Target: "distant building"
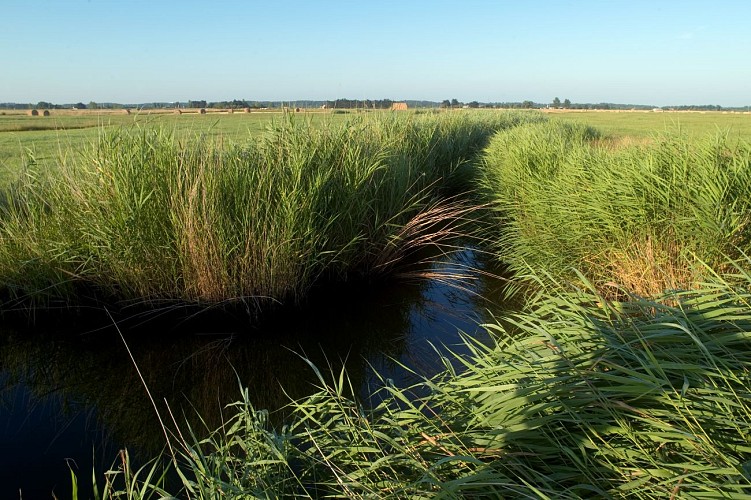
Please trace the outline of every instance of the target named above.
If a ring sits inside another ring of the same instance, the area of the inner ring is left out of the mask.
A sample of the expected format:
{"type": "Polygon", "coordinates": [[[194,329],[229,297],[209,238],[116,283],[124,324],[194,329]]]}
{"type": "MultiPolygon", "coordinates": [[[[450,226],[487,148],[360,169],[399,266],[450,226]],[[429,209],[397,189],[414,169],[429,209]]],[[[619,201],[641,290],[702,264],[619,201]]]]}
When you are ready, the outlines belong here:
{"type": "Polygon", "coordinates": [[[391,110],[407,110],[408,106],[406,102],[394,102],[391,107],[391,110]]]}

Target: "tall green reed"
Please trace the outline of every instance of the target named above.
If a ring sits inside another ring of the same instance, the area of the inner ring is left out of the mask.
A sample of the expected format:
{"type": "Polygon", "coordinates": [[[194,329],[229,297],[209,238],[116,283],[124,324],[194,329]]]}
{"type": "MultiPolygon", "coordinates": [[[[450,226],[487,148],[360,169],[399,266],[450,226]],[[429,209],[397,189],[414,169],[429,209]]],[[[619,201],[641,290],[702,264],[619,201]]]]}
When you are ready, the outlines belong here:
{"type": "Polygon", "coordinates": [[[253,408],[246,390],[228,422],[202,441],[187,432],[175,438],[181,456],[174,462],[184,483],[180,492],[195,498],[238,497],[456,498],[466,497],[577,498],[591,496],[621,498],[748,498],[751,494],[751,294],[750,259],[732,263],[733,275],[715,275],[712,282],[693,292],[675,292],[652,300],[610,301],[589,285],[576,292],[550,279],[537,278],[543,291],[523,312],[487,326],[494,339],[489,346],[467,338],[468,356],[449,355],[444,373],[403,389],[384,379],[380,405],[368,409],[357,400],[344,372],[325,374],[311,366],[320,384],[317,394],[291,403],[289,424],[280,429],[271,428],[267,413],[253,408]]]}
{"type": "MultiPolygon", "coordinates": [[[[455,214],[467,214],[465,203],[456,199],[466,168],[492,133],[528,121],[541,120],[539,115],[490,113],[396,116],[383,114],[365,119],[355,119],[342,126],[295,121],[292,115],[274,124],[268,132],[243,144],[229,144],[197,136],[186,141],[165,130],[133,128],[102,132],[97,142],[81,153],[62,156],[51,172],[29,165],[1,212],[0,224],[0,284],[13,297],[35,295],[73,299],[81,288],[108,297],[145,302],[176,301],[212,304],[241,301],[254,311],[261,303],[302,300],[315,284],[327,280],[345,280],[384,272],[418,242],[436,244],[429,232],[455,214]],[[433,216],[436,225],[423,222],[433,216]]],[[[445,238],[451,231],[436,232],[445,238]]]]}
{"type": "Polygon", "coordinates": [[[691,140],[674,132],[658,137],[648,144],[613,149],[589,127],[559,122],[524,126],[496,135],[485,153],[483,183],[486,200],[493,205],[495,252],[518,272],[543,272],[576,280],[573,269],[578,269],[601,287],[614,283],[627,285],[630,290],[642,295],[658,295],[665,290],[692,288],[702,281],[703,261],[716,268],[728,256],[739,257],[738,250],[749,251],[749,222],[751,218],[751,147],[744,143],[732,145],[722,136],[691,140]]]}

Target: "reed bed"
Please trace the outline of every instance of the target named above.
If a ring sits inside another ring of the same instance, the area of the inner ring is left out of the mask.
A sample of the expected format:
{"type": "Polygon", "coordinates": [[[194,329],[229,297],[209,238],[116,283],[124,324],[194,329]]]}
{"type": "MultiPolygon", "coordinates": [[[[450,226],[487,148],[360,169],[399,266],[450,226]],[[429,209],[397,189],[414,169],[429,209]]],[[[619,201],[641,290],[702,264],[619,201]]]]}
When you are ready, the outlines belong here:
{"type": "Polygon", "coordinates": [[[316,283],[366,277],[386,272],[418,244],[428,246],[465,225],[454,216],[468,213],[466,203],[455,196],[463,190],[468,165],[493,133],[525,122],[545,120],[540,114],[488,113],[395,116],[384,114],[349,121],[345,126],[314,125],[288,117],[257,138],[240,145],[202,138],[180,139],[164,129],[138,128],[103,131],[97,141],[81,153],[70,151],[60,157],[53,169],[29,162],[0,206],[0,288],[12,298],[75,301],[82,291],[104,297],[153,304],[165,301],[205,304],[242,303],[250,310],[275,301],[300,302],[316,283]]]}
{"type": "Polygon", "coordinates": [[[496,135],[485,153],[483,179],[485,198],[493,207],[495,253],[518,273],[549,274],[560,279],[577,280],[576,268],[602,290],[616,291],[618,284],[641,296],[657,296],[667,290],[696,288],[704,280],[706,267],[717,268],[729,257],[738,258],[742,252],[751,252],[751,146],[747,143],[727,140],[725,135],[706,136],[701,139],[690,139],[675,132],[665,133],[646,143],[614,148],[593,129],[584,125],[555,121],[524,126],[496,135]]]}
{"type": "MultiPolygon", "coordinates": [[[[573,292],[550,280],[539,280],[544,290],[523,312],[512,316],[504,324],[487,325],[495,341],[489,346],[466,339],[471,355],[446,359],[446,371],[413,387],[399,388],[384,379],[383,402],[369,410],[355,399],[344,373],[325,374],[312,367],[321,389],[314,395],[291,403],[290,423],[281,429],[272,429],[266,412],[254,410],[246,390],[226,424],[202,441],[187,432],[171,438],[180,485],[175,487],[174,494],[194,498],[373,498],[481,498],[496,497],[531,498],[750,498],[751,494],[751,280],[751,259],[729,264],[735,270],[692,292],[674,292],[652,300],[612,301],[599,294],[592,285],[573,292]],[[456,361],[464,368],[455,372],[456,361]]],[[[129,465],[108,479],[111,493],[137,488],[154,496],[166,494],[159,484],[134,481],[129,465]]],[[[138,472],[141,477],[156,473],[148,467],[138,472]]]]}

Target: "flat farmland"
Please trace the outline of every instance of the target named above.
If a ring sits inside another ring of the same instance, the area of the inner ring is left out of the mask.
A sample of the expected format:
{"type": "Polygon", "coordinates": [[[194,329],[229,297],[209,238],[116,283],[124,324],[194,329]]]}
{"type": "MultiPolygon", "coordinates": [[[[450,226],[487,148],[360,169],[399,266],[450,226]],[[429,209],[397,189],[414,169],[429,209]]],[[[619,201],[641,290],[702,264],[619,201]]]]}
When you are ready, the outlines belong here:
{"type": "MultiPolygon", "coordinates": [[[[188,136],[200,135],[241,142],[264,131],[275,120],[281,120],[282,111],[237,112],[233,113],[211,111],[202,115],[195,110],[188,110],[182,113],[171,111],[133,112],[129,115],[122,110],[114,111],[91,111],[52,110],[50,116],[30,116],[26,112],[4,111],[0,116],[0,188],[6,185],[9,180],[21,167],[26,156],[31,155],[38,163],[49,162],[61,156],[85,147],[94,141],[103,128],[140,126],[147,127],[163,127],[168,130],[174,130],[176,134],[188,136]]],[[[349,114],[322,113],[317,110],[297,113],[297,119],[319,121],[343,121],[349,114]]]]}
{"type": "MultiPolygon", "coordinates": [[[[52,110],[50,116],[29,116],[26,111],[3,111],[0,115],[0,188],[4,187],[17,174],[25,158],[30,156],[40,163],[47,163],[86,146],[94,141],[103,128],[127,127],[134,126],[163,127],[185,137],[199,135],[241,142],[261,133],[282,116],[282,111],[274,110],[230,113],[225,110],[210,110],[205,114],[200,114],[194,109],[179,113],[173,110],[132,111],[130,115],[122,110],[52,110]]],[[[708,134],[727,133],[729,139],[751,141],[751,113],[701,112],[603,111],[545,110],[547,116],[588,124],[612,137],[645,139],[665,131],[681,130],[691,136],[698,137],[708,134]]],[[[336,111],[307,110],[295,114],[297,119],[323,123],[342,123],[359,114],[356,110],[336,111]]],[[[487,110],[456,110],[452,113],[487,113],[487,110]]]]}
{"type": "Polygon", "coordinates": [[[659,112],[647,111],[608,111],[546,110],[548,116],[579,122],[595,127],[607,135],[625,137],[646,138],[662,132],[674,132],[679,130],[691,136],[700,136],[722,132],[728,133],[728,139],[751,141],[751,113],[672,111],[659,112]]]}

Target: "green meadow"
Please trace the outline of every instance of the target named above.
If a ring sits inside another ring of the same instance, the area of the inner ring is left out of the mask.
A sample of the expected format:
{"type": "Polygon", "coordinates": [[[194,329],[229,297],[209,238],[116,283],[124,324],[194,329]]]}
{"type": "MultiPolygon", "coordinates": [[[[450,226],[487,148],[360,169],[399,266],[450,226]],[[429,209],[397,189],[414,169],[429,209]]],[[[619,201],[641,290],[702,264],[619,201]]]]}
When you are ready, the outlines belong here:
{"type": "MultiPolygon", "coordinates": [[[[53,162],[58,158],[93,141],[102,130],[138,125],[143,126],[158,126],[190,135],[199,133],[204,135],[230,141],[244,141],[265,131],[272,121],[281,119],[281,112],[248,112],[196,114],[194,110],[180,114],[173,112],[133,112],[129,115],[124,112],[87,110],[77,112],[52,110],[50,116],[30,116],[23,112],[7,111],[0,114],[0,187],[6,186],[25,162],[32,156],[36,162],[53,162]]],[[[549,115],[594,126],[603,133],[631,142],[647,140],[655,133],[678,130],[699,136],[723,131],[728,132],[731,139],[751,140],[751,115],[739,113],[705,112],[629,112],[595,111],[565,111],[557,110],[549,115]]],[[[300,119],[318,123],[343,123],[357,111],[349,110],[345,113],[322,112],[318,109],[296,114],[300,119]]],[[[451,112],[474,112],[468,110],[451,112]]]]}
{"type": "Polygon", "coordinates": [[[718,132],[728,132],[730,138],[734,140],[740,139],[751,140],[751,113],[709,111],[705,112],[635,111],[571,111],[557,110],[548,115],[562,118],[568,121],[578,122],[595,127],[605,134],[636,139],[645,139],[650,137],[654,134],[669,131],[680,131],[697,137],[718,132]]]}
{"type": "MultiPolygon", "coordinates": [[[[7,176],[21,165],[23,155],[30,150],[38,160],[51,160],[71,147],[77,148],[96,137],[102,127],[108,128],[138,124],[144,125],[148,124],[188,131],[192,133],[198,132],[234,140],[244,140],[247,136],[263,132],[271,121],[279,118],[280,112],[259,112],[211,113],[199,115],[192,110],[183,114],[132,111],[130,115],[120,112],[94,110],[74,112],[52,110],[50,116],[30,116],[21,112],[7,111],[0,114],[0,172],[7,176]]],[[[558,110],[550,115],[595,126],[604,133],[622,137],[647,138],[653,134],[668,130],[680,130],[699,135],[718,131],[729,130],[733,138],[751,139],[751,115],[739,113],[705,112],[652,112],[566,111],[558,110]]],[[[323,113],[317,110],[297,114],[313,121],[344,122],[351,113],[335,114],[331,112],[323,113]]],[[[467,109],[459,112],[472,112],[467,109]]]]}
{"type": "Polygon", "coordinates": [[[61,130],[22,130],[18,123],[54,117],[0,118],[2,145],[6,180],[0,201],[0,289],[6,305],[27,302],[40,309],[54,300],[73,304],[82,295],[107,303],[123,300],[149,307],[169,300],[207,306],[238,305],[258,316],[278,302],[301,303],[321,285],[380,279],[409,264],[426,248],[443,253],[467,246],[508,268],[506,293],[522,298],[523,308],[485,324],[490,343],[465,337],[467,355],[445,355],[441,373],[404,388],[382,379],[375,405],[365,406],[344,372],[332,373],[310,364],[315,393],[289,402],[285,423],[278,427],[243,388],[222,427],[166,433],[165,458],[179,485],[162,482],[162,461],[135,464],[124,452],[106,478],[96,478],[99,498],[321,498],[462,498],[466,497],[583,498],[751,498],[751,115],[712,113],[543,113],[487,111],[343,114],[118,116],[111,122],[75,129],[89,117],[72,117],[61,130]]]}
{"type": "MultiPolygon", "coordinates": [[[[0,113],[0,185],[8,181],[29,156],[40,162],[53,162],[62,155],[81,148],[94,141],[102,131],[134,126],[159,127],[190,135],[200,134],[206,136],[235,141],[243,141],[264,131],[274,119],[279,120],[282,113],[273,112],[231,113],[209,113],[201,116],[193,111],[180,114],[169,112],[154,113],[133,111],[130,115],[123,112],[110,112],[84,111],[77,112],[52,110],[50,116],[31,116],[17,112],[0,113]]],[[[316,113],[307,113],[305,118],[315,122],[324,117],[316,113]]],[[[326,121],[337,121],[341,116],[329,114],[325,117],[326,121]]]]}

